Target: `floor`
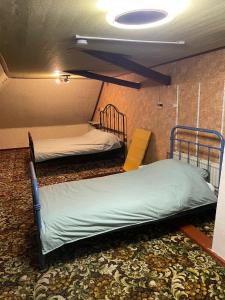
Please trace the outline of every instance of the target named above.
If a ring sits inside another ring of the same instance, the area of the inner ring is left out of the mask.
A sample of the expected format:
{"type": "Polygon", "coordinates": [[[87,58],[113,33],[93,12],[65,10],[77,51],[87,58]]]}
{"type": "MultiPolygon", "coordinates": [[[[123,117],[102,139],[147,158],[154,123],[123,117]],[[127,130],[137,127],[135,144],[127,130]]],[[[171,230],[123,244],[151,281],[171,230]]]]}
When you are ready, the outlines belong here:
{"type": "MultiPolygon", "coordinates": [[[[26,149],[0,152],[0,299],[33,299],[37,300],[46,299],[70,300],[113,299],[131,300],[140,299],[156,299],[160,300],[173,299],[225,299],[225,269],[220,266],[194,243],[179,231],[176,222],[165,223],[155,226],[147,226],[137,229],[110,234],[77,244],[69,245],[52,254],[48,259],[49,265],[45,270],[39,271],[37,264],[36,230],[33,221],[32,201],[28,168],[29,155],[26,149]]],[[[72,180],[79,180],[85,178],[104,175],[120,171],[121,162],[117,160],[105,160],[105,161],[64,164],[57,166],[53,164],[47,164],[38,168],[38,179],[40,185],[45,185],[72,180]]],[[[197,226],[208,235],[211,236],[213,231],[213,212],[209,214],[192,218],[191,222],[197,226]]]]}

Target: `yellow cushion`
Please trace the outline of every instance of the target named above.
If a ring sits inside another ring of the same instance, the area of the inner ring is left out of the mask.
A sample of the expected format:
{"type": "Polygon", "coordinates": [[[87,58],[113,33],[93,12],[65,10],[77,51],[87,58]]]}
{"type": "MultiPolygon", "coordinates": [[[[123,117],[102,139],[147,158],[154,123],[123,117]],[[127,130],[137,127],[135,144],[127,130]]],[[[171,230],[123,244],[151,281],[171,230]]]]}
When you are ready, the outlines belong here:
{"type": "Polygon", "coordinates": [[[146,150],[150,140],[151,132],[147,130],[137,128],[139,129],[135,129],[130,146],[128,152],[123,168],[126,171],[137,169],[141,164],[143,160],[146,150]]]}

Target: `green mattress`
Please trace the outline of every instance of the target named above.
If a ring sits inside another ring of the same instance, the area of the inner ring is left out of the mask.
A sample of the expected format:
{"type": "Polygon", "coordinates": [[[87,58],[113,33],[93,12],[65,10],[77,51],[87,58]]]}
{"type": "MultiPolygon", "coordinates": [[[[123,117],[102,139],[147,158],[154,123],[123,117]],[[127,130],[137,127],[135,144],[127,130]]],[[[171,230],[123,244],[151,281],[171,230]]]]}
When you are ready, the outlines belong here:
{"type": "Polygon", "coordinates": [[[42,221],[41,238],[43,255],[65,244],[83,239],[103,233],[133,225],[159,220],[176,214],[212,203],[216,202],[217,198],[209,188],[205,180],[201,175],[202,170],[182,162],[168,159],[156,162],[134,171],[104,177],[64,183],[47,186],[40,188],[41,215],[42,221]]]}

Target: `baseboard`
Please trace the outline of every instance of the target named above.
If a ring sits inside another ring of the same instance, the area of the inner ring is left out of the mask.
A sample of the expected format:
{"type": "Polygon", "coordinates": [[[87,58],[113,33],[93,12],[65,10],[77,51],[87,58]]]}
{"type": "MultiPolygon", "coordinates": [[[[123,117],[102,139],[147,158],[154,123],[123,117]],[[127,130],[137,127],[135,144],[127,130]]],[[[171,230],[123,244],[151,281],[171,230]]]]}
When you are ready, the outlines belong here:
{"type": "Polygon", "coordinates": [[[12,148],[0,149],[0,152],[3,151],[15,150],[28,149],[30,148],[28,147],[18,147],[16,148],[12,148]]]}
{"type": "Polygon", "coordinates": [[[189,225],[185,225],[180,227],[181,232],[182,232],[191,239],[195,242],[206,252],[218,262],[221,266],[225,267],[225,260],[216,254],[212,249],[212,239],[206,235],[196,227],[190,224],[189,225]]]}

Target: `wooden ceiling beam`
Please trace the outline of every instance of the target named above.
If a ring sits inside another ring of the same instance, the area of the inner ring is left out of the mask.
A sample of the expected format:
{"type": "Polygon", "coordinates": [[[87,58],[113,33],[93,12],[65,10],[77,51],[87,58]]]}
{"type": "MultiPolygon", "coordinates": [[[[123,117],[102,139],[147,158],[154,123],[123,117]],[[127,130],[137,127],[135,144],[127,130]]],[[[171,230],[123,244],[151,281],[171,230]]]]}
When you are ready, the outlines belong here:
{"type": "Polygon", "coordinates": [[[156,81],[165,85],[170,85],[171,83],[171,77],[163,74],[159,72],[155,71],[135,62],[134,62],[122,55],[113,53],[100,51],[92,50],[84,50],[82,51],[86,53],[97,58],[113,64],[123,68],[137,74],[150,79],[156,81]]]}
{"type": "Polygon", "coordinates": [[[63,72],[75,75],[83,76],[84,77],[97,80],[114,84],[122,86],[124,86],[135,89],[140,89],[141,87],[141,83],[137,82],[135,82],[119,79],[112,77],[99,74],[84,70],[65,70],[63,72]]]}

